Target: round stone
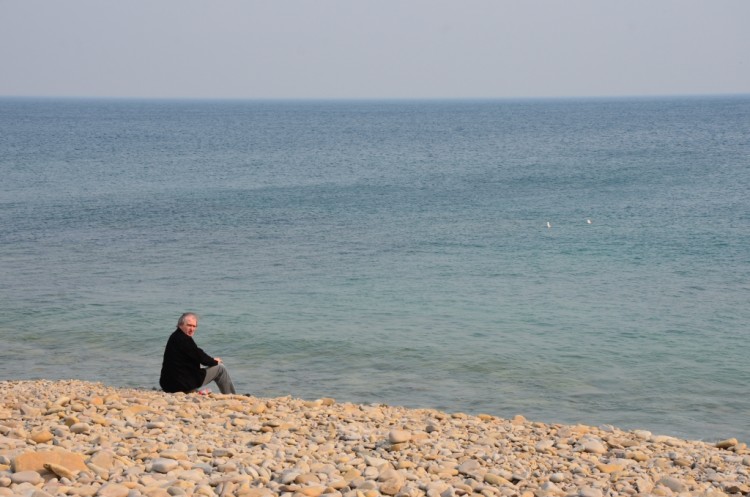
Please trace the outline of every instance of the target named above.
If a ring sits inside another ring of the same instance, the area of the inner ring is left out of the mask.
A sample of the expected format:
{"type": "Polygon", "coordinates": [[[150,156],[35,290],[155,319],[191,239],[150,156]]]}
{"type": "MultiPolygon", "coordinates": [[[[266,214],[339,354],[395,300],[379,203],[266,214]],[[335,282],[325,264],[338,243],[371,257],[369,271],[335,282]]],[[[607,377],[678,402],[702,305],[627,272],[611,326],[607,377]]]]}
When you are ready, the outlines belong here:
{"type": "Polygon", "coordinates": [[[17,484],[28,483],[34,485],[41,483],[43,480],[41,476],[38,472],[30,470],[13,473],[9,476],[12,483],[17,484]]]}
{"type": "Polygon", "coordinates": [[[48,430],[41,430],[32,433],[30,439],[38,444],[41,443],[45,443],[51,441],[55,436],[48,430]]]}
{"type": "Polygon", "coordinates": [[[406,430],[400,430],[396,429],[389,432],[388,438],[390,442],[394,444],[403,443],[410,441],[412,436],[410,431],[406,430]]]}
{"type": "Polygon", "coordinates": [[[69,430],[73,433],[78,434],[85,434],[89,432],[90,430],[88,424],[80,422],[71,425],[69,430]]]}
{"type": "Polygon", "coordinates": [[[97,497],[128,497],[130,490],[127,486],[121,484],[113,483],[109,483],[102,486],[96,494],[97,497]]]}
{"type": "Polygon", "coordinates": [[[561,483],[565,481],[565,476],[563,473],[557,472],[559,473],[553,473],[550,477],[550,481],[554,483],[561,483]]]}
{"type": "Polygon", "coordinates": [[[579,490],[578,497],[602,497],[603,495],[602,490],[598,488],[592,487],[584,487],[579,490]]]}
{"type": "Polygon", "coordinates": [[[172,470],[176,469],[179,465],[179,462],[177,460],[164,458],[157,458],[152,461],[152,470],[159,473],[167,473],[172,470]]]}

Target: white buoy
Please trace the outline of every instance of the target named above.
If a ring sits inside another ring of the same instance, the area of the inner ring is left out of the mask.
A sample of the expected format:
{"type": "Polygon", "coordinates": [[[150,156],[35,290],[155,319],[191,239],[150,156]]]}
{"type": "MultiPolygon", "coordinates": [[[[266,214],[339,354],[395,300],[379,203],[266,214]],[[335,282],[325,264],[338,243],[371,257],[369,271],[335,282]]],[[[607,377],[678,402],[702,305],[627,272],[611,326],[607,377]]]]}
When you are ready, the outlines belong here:
{"type": "Polygon", "coordinates": [[[592,224],[592,220],[591,219],[587,219],[587,224],[592,224]]]}
{"type": "Polygon", "coordinates": [[[547,228],[551,228],[552,226],[550,222],[548,221],[546,224],[547,228]]]}

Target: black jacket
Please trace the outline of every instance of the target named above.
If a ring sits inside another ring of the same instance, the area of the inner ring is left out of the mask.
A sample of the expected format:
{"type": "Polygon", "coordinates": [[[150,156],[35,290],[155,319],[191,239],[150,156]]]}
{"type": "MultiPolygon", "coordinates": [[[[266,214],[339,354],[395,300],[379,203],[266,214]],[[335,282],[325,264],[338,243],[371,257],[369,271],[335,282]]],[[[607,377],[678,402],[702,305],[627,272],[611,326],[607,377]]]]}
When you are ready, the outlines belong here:
{"type": "Polygon", "coordinates": [[[206,372],[201,366],[213,366],[219,363],[197,346],[193,338],[188,336],[178,328],[170,336],[165,348],[159,384],[165,392],[190,392],[200,387],[203,383],[206,372]]]}

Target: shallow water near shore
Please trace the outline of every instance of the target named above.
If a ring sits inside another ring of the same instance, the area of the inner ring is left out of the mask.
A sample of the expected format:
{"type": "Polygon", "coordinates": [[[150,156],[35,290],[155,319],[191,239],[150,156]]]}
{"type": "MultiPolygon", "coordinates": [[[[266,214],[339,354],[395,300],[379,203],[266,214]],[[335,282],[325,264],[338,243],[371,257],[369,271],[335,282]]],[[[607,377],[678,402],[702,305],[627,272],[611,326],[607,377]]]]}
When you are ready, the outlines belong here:
{"type": "Polygon", "coordinates": [[[0,99],[0,297],[0,379],[73,378],[146,388],[156,387],[164,343],[181,311],[192,310],[202,315],[196,339],[205,350],[226,360],[240,391],[260,396],[333,397],[342,401],[383,403],[568,423],[606,424],[710,441],[733,436],[750,442],[750,349],[746,339],[750,312],[750,97],[729,98],[457,102],[215,102],[0,99]]]}

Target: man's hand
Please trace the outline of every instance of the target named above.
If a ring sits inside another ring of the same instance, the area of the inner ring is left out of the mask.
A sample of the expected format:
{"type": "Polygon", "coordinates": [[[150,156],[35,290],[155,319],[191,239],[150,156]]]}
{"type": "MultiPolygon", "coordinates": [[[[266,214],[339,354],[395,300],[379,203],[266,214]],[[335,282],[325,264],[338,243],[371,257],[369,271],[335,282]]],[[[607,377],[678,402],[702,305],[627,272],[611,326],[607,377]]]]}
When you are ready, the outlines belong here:
{"type": "Polygon", "coordinates": [[[221,358],[217,357],[215,357],[214,360],[217,361],[218,364],[222,364],[223,362],[221,358]]]}

